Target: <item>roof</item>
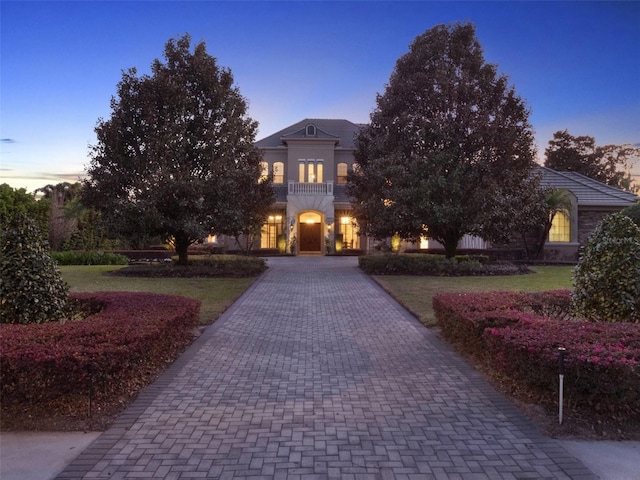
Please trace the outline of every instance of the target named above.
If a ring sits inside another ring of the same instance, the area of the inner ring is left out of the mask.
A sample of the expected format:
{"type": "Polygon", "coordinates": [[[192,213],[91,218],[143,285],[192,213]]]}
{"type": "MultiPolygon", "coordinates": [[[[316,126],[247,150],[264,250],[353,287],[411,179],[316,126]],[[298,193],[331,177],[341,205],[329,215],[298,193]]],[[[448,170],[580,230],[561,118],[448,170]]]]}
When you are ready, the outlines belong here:
{"type": "Polygon", "coordinates": [[[270,148],[284,146],[285,140],[297,138],[310,138],[306,136],[306,126],[310,124],[314,124],[317,130],[317,135],[311,138],[328,139],[334,139],[339,147],[346,149],[355,149],[354,140],[356,135],[363,126],[343,119],[304,119],[304,120],[285,128],[256,142],[255,146],[259,148],[270,148]]]}
{"type": "Polygon", "coordinates": [[[591,206],[624,207],[636,203],[639,199],[635,194],[620,189],[616,187],[610,186],[576,172],[560,172],[546,167],[540,166],[535,169],[541,174],[541,186],[546,187],[559,188],[563,188],[570,191],[576,196],[578,206],[591,206]]]}

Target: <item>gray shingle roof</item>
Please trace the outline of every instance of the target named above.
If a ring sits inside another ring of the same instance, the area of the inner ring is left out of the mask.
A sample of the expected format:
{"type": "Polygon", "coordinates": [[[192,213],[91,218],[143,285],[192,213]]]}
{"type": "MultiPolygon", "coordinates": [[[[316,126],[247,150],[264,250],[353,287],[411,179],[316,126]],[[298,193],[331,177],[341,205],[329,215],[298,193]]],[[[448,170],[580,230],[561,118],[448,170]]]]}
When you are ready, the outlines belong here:
{"type": "Polygon", "coordinates": [[[317,134],[316,138],[322,138],[327,139],[331,138],[336,139],[339,148],[348,149],[353,149],[355,136],[363,126],[362,124],[356,124],[347,120],[341,119],[305,119],[297,123],[281,130],[256,142],[255,145],[259,148],[266,148],[284,146],[283,139],[294,138],[306,138],[305,133],[305,129],[307,125],[312,124],[316,126],[317,130],[317,134]]]}
{"type": "Polygon", "coordinates": [[[576,172],[559,172],[546,167],[539,166],[535,169],[541,174],[541,185],[544,187],[563,188],[569,190],[575,195],[579,206],[598,206],[621,207],[627,206],[637,202],[639,198],[632,193],[613,187],[592,179],[576,172]]]}

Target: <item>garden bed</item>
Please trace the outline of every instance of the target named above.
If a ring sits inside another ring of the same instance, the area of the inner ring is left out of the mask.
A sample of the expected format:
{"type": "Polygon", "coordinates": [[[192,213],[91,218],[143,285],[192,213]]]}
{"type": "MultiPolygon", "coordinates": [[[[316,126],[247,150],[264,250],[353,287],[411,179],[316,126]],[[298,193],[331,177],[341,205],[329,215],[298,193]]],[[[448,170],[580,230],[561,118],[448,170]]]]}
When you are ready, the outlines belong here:
{"type": "Polygon", "coordinates": [[[442,336],[466,355],[503,390],[526,403],[535,403],[550,412],[557,408],[559,347],[566,348],[565,373],[565,405],[567,416],[589,426],[595,434],[615,438],[627,438],[640,439],[640,324],[628,323],[595,323],[573,318],[568,313],[569,291],[532,294],[509,292],[445,294],[434,296],[433,305],[442,336]]]}
{"type": "Polygon", "coordinates": [[[4,325],[0,345],[0,359],[3,430],[21,429],[81,430],[88,428],[105,428],[111,418],[124,408],[140,389],[154,380],[193,340],[200,304],[198,300],[175,296],[128,292],[99,292],[71,295],[73,300],[92,313],[82,320],[25,325],[4,325]]]}

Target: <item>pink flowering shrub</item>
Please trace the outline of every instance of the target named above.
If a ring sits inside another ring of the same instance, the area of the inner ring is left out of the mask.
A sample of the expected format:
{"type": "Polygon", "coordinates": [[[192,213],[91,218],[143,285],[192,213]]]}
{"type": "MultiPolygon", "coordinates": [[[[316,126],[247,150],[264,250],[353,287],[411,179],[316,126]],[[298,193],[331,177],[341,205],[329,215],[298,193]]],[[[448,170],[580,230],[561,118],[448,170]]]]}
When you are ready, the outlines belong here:
{"type": "Polygon", "coordinates": [[[81,320],[33,325],[4,325],[0,339],[0,370],[2,374],[0,392],[4,405],[10,404],[43,401],[67,395],[88,395],[90,375],[96,390],[96,395],[116,393],[127,390],[129,382],[140,377],[140,372],[171,361],[192,341],[194,327],[198,321],[200,301],[183,297],[132,292],[98,292],[71,295],[72,299],[95,313],[81,320]]]}
{"type": "Polygon", "coordinates": [[[565,389],[567,401],[573,406],[630,415],[640,415],[640,325],[628,323],[598,323],[565,319],[570,299],[570,291],[556,291],[531,294],[510,292],[451,294],[438,295],[434,299],[434,309],[444,337],[496,371],[507,376],[521,386],[547,399],[556,398],[558,389],[558,347],[564,347],[567,353],[565,365],[565,389]],[[550,315],[557,311],[560,317],[550,315]]]}

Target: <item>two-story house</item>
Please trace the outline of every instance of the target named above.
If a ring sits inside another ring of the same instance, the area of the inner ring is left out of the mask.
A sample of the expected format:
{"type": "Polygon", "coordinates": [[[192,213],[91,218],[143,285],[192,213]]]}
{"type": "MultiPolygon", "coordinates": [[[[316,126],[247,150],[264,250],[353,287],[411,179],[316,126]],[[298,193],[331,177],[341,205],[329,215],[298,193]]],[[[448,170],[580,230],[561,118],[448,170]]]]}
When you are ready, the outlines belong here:
{"type": "MultiPolygon", "coordinates": [[[[255,146],[263,152],[263,175],[272,175],[276,201],[261,231],[260,242],[255,249],[307,254],[368,252],[374,241],[358,233],[357,219],[353,217],[351,203],[345,192],[347,174],[354,166],[354,139],[363,125],[340,119],[305,119],[256,142],[255,146]]],[[[566,189],[571,192],[574,206],[572,211],[555,215],[545,251],[546,261],[576,261],[579,248],[603,217],[638,201],[637,196],[572,172],[559,172],[539,166],[535,172],[541,174],[541,186],[566,189]]],[[[466,235],[457,246],[462,251],[494,250],[494,246],[478,237],[466,235]]],[[[425,238],[418,243],[403,243],[402,249],[441,251],[443,246],[432,240],[425,238]]],[[[520,248],[516,245],[510,245],[514,252],[520,248]]]]}
{"type": "Polygon", "coordinates": [[[318,254],[334,251],[366,250],[366,238],[359,235],[356,221],[351,215],[351,205],[345,193],[348,172],[354,165],[354,138],[362,126],[346,120],[330,119],[305,119],[256,142],[256,146],[263,152],[263,171],[265,175],[272,174],[276,198],[274,208],[261,232],[260,248],[293,251],[297,253],[318,254]]]}

